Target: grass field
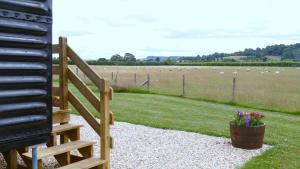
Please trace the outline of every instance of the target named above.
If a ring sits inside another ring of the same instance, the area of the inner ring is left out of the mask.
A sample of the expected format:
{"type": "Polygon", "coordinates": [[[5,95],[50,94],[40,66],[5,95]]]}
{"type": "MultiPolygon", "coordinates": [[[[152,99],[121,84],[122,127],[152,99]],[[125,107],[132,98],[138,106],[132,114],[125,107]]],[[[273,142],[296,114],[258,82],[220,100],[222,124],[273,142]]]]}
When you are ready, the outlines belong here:
{"type": "MultiPolygon", "coordinates": [[[[116,93],[114,99],[111,105],[117,121],[123,121],[135,124],[140,124],[160,128],[174,129],[201,133],[209,135],[229,137],[229,121],[233,118],[233,113],[238,110],[249,111],[256,111],[264,113],[266,117],[265,121],[267,125],[265,139],[265,143],[275,146],[260,156],[254,158],[242,167],[245,169],[293,169],[300,168],[300,116],[296,115],[286,114],[277,112],[263,111],[255,109],[250,109],[234,106],[200,101],[177,97],[148,94],[116,93]]],[[[83,101],[86,100],[71,86],[71,90],[75,92],[78,97],[83,101]]],[[[97,117],[100,115],[96,113],[89,104],[85,102],[86,106],[92,110],[97,117]]]]}
{"type": "MultiPolygon", "coordinates": [[[[255,108],[294,113],[300,114],[300,106],[299,102],[300,98],[300,68],[265,67],[215,67],[179,66],[107,66],[93,66],[94,70],[107,79],[114,85],[127,88],[137,88],[137,86],[147,79],[147,74],[150,73],[150,90],[157,93],[175,95],[182,95],[182,75],[185,75],[186,88],[185,86],[186,93],[185,97],[227,103],[232,103],[232,90],[233,72],[237,72],[236,95],[234,103],[238,105],[247,106],[255,108]],[[134,82],[134,75],[136,72],[137,83],[134,82]],[[112,82],[112,71],[114,74],[114,79],[112,82]],[[114,81],[117,73],[117,81],[114,81]]],[[[146,87],[142,87],[141,89],[146,89],[146,87]]],[[[88,81],[85,77],[82,78],[88,81]]]]}

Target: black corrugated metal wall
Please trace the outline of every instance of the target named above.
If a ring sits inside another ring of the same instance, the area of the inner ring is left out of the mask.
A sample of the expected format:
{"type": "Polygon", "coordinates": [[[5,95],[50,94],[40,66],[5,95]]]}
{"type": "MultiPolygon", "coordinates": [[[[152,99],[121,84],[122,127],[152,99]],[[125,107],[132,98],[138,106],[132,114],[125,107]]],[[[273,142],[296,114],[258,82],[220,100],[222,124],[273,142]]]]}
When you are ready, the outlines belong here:
{"type": "Polygon", "coordinates": [[[52,121],[51,117],[52,107],[51,93],[52,79],[52,72],[51,70],[52,62],[52,4],[51,0],[0,0],[0,152],[46,142],[51,131],[52,127],[52,121]]]}

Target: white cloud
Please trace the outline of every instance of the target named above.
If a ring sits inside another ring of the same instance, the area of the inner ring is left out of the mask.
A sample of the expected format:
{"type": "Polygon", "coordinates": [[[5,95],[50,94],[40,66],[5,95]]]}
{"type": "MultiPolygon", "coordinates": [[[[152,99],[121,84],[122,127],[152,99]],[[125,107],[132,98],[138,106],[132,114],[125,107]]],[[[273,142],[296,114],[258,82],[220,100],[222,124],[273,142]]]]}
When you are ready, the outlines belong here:
{"type": "Polygon", "coordinates": [[[54,18],[54,41],[56,42],[59,35],[68,36],[68,40],[72,47],[82,56],[87,59],[96,59],[102,57],[109,57],[116,53],[123,54],[127,52],[133,53],[139,58],[151,55],[190,55],[204,54],[215,52],[231,52],[248,48],[262,47],[273,44],[282,43],[287,44],[299,42],[300,38],[300,23],[296,21],[300,15],[298,8],[300,5],[300,1],[296,0],[242,0],[228,0],[224,1],[218,0],[153,0],[149,1],[143,0],[84,0],[79,1],[69,0],[58,0],[53,2],[54,18]]]}

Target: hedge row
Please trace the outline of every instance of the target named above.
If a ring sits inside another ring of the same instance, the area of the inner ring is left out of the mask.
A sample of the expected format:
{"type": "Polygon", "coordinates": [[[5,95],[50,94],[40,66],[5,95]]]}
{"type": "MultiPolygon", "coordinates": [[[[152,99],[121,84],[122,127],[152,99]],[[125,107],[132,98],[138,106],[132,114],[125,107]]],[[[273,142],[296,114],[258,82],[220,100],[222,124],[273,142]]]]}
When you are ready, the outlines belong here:
{"type": "Polygon", "coordinates": [[[90,62],[88,61],[89,64],[94,65],[110,65],[129,66],[161,66],[165,65],[176,66],[263,66],[282,67],[300,67],[300,62],[208,62],[188,63],[173,63],[155,62],[90,62]]]}
{"type": "MultiPolygon", "coordinates": [[[[281,67],[300,67],[300,62],[282,62],[284,61],[278,62],[200,62],[186,63],[166,62],[146,62],[142,61],[130,62],[120,62],[104,61],[100,62],[98,61],[88,60],[87,63],[91,65],[107,65],[126,66],[167,66],[165,65],[174,66],[262,66],[281,67]]],[[[53,60],[53,64],[58,64],[58,60],[54,59],[56,60],[53,60]]],[[[69,64],[72,64],[71,60],[70,62],[69,60],[69,64]]]]}

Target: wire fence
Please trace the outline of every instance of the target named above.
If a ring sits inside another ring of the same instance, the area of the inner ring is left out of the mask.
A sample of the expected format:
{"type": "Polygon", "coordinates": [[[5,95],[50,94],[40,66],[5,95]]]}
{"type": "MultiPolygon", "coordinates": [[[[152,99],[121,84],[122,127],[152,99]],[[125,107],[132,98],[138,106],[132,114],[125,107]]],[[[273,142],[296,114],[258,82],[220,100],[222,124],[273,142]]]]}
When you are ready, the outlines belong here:
{"type": "MultiPolygon", "coordinates": [[[[173,95],[199,99],[238,104],[252,107],[292,112],[299,112],[300,108],[299,99],[300,101],[300,72],[299,68],[278,68],[252,67],[248,68],[244,67],[147,67],[141,67],[95,66],[94,69],[103,77],[110,81],[111,85],[117,88],[133,88],[152,91],[163,94],[173,95]]],[[[77,76],[84,76],[81,72],[76,70],[77,76]]],[[[83,78],[87,84],[90,81],[85,77],[83,78]]]]}

